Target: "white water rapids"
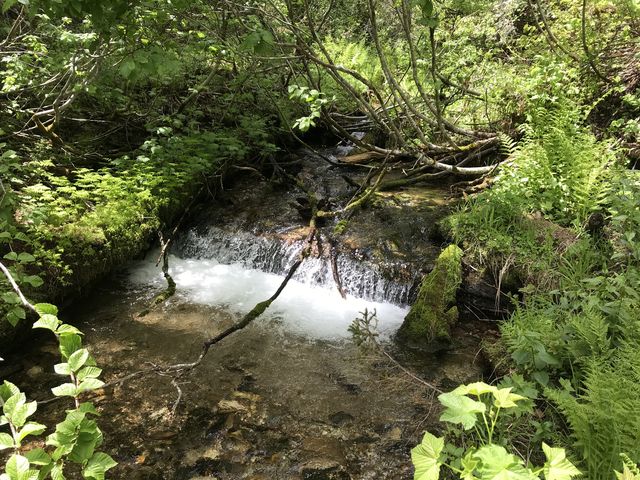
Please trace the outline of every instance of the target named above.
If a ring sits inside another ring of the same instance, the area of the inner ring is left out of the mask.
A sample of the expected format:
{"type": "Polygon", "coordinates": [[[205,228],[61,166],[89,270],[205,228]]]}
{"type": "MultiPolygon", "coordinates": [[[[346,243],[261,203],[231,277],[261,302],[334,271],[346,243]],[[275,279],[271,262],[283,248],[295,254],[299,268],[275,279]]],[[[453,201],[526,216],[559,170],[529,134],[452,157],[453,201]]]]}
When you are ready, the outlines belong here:
{"type": "MultiPolygon", "coordinates": [[[[267,319],[289,332],[302,335],[310,339],[337,340],[349,337],[348,326],[365,309],[377,311],[378,331],[383,338],[387,338],[398,329],[408,309],[389,303],[367,300],[348,295],[346,299],[342,298],[334,285],[315,285],[292,279],[281,294],[264,314],[267,319]]],[[[192,303],[222,307],[239,315],[247,313],[259,302],[267,299],[274,293],[283,280],[284,276],[249,268],[240,263],[223,264],[214,259],[185,259],[171,255],[170,260],[170,272],[177,285],[177,297],[192,303]]],[[[162,273],[153,260],[157,256],[149,255],[149,260],[141,263],[132,269],[129,279],[138,286],[152,286],[159,291],[167,286],[162,273]]]]}

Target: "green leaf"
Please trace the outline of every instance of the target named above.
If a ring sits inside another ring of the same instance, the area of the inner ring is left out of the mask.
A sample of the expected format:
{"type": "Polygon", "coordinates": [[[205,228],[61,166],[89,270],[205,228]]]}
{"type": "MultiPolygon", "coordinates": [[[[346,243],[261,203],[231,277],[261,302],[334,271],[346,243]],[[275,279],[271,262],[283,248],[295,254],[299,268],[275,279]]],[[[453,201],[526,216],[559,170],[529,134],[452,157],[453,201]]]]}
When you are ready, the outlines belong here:
{"type": "Polygon", "coordinates": [[[10,260],[11,261],[15,261],[18,259],[18,255],[17,253],[12,251],[4,255],[4,259],[10,260]]]}
{"type": "Polygon", "coordinates": [[[12,480],[27,480],[30,465],[28,459],[20,455],[12,455],[6,464],[6,471],[9,476],[12,480]]]}
{"type": "Polygon", "coordinates": [[[615,471],[616,476],[617,480],[640,480],[640,474],[637,474],[631,470],[627,464],[625,463],[623,466],[623,472],[621,472],[615,471]]]}
{"type": "Polygon", "coordinates": [[[11,435],[10,435],[6,433],[0,433],[0,450],[2,450],[10,448],[14,448],[15,445],[14,440],[11,435]]]}
{"type": "Polygon", "coordinates": [[[474,473],[476,469],[480,464],[479,460],[473,457],[473,455],[475,452],[474,450],[470,450],[461,460],[462,471],[460,474],[461,479],[466,480],[475,480],[475,475],[474,473]]]}
{"type": "Polygon", "coordinates": [[[35,402],[26,403],[26,397],[24,393],[18,393],[9,398],[3,405],[3,409],[4,413],[14,427],[19,428],[25,424],[27,418],[35,412],[37,408],[37,403],[35,402]]]}
{"type": "Polygon", "coordinates": [[[494,391],[492,393],[495,399],[494,406],[505,409],[518,407],[517,406],[516,402],[523,400],[526,398],[517,394],[511,393],[512,387],[497,389],[494,391]]]}
{"type": "Polygon", "coordinates": [[[87,349],[79,349],[69,356],[68,361],[69,366],[73,372],[76,372],[85,365],[89,357],[89,353],[87,349]]]}
{"type": "Polygon", "coordinates": [[[80,370],[77,374],[78,380],[82,381],[86,379],[95,379],[99,377],[102,373],[102,369],[94,366],[86,366],[80,370]]]}
{"type": "Polygon", "coordinates": [[[68,359],[70,355],[71,355],[82,347],[82,340],[80,336],[76,334],[70,334],[66,335],[61,335],[59,338],[60,351],[64,359],[68,359]]]}
{"type": "Polygon", "coordinates": [[[85,402],[80,404],[77,410],[83,413],[89,413],[98,416],[100,415],[93,404],[89,402],[85,402]]]}
{"type": "Polygon", "coordinates": [[[62,363],[54,365],[54,372],[60,375],[70,375],[72,372],[71,368],[70,368],[68,363],[62,363]]]}
{"type": "Polygon", "coordinates": [[[11,397],[15,395],[21,393],[17,386],[10,382],[6,380],[0,386],[0,398],[5,402],[11,397]]]}
{"type": "Polygon", "coordinates": [[[35,448],[25,453],[25,457],[29,460],[30,464],[42,466],[47,465],[51,463],[51,457],[41,448],[35,448]]]}
{"type": "Polygon", "coordinates": [[[21,303],[21,300],[17,293],[16,293],[12,291],[11,292],[7,292],[3,293],[1,297],[3,301],[9,304],[17,304],[21,303]]]}
{"type": "Polygon", "coordinates": [[[30,435],[39,435],[44,432],[46,428],[44,425],[33,422],[27,422],[24,426],[18,433],[18,442],[20,442],[26,437],[30,435]]]}
{"type": "Polygon", "coordinates": [[[87,391],[94,390],[100,388],[104,385],[104,382],[96,378],[88,378],[80,383],[77,389],[78,393],[81,393],[87,391]]]}
{"type": "Polygon", "coordinates": [[[523,461],[519,458],[507,452],[504,447],[492,444],[481,447],[472,457],[480,461],[477,471],[481,480],[538,480],[534,474],[523,466],[523,461]]]}
{"type": "Polygon", "coordinates": [[[55,333],[62,336],[65,335],[71,335],[73,334],[78,335],[82,335],[81,331],[75,327],[71,325],[62,323],[58,328],[57,328],[55,333]]]}
{"type": "Polygon", "coordinates": [[[18,256],[17,259],[22,263],[31,263],[35,261],[36,260],[34,256],[30,254],[25,252],[21,252],[18,256]]]}
{"type": "Polygon", "coordinates": [[[136,69],[136,63],[134,59],[133,58],[129,58],[124,60],[121,64],[119,69],[119,73],[126,79],[128,79],[136,69]]]}
{"type": "Polygon", "coordinates": [[[566,457],[565,450],[562,448],[552,448],[543,442],[542,445],[543,450],[547,459],[543,468],[544,475],[546,480],[568,480],[575,476],[581,475],[581,473],[566,457]]]}
{"type": "Polygon", "coordinates": [[[44,314],[34,323],[33,328],[41,328],[49,330],[55,333],[56,330],[61,322],[55,315],[49,314],[44,314]]]}
{"type": "Polygon", "coordinates": [[[56,464],[53,468],[51,472],[51,476],[52,480],[66,480],[66,479],[63,473],[63,465],[61,464],[56,464]]]}
{"type": "Polygon", "coordinates": [[[465,430],[472,429],[477,420],[476,414],[486,412],[486,405],[481,402],[473,400],[465,396],[451,392],[442,394],[437,398],[446,408],[440,418],[441,421],[446,421],[451,423],[462,424],[465,430]]]}
{"type": "Polygon", "coordinates": [[[441,463],[439,459],[441,453],[444,448],[444,438],[440,437],[436,437],[429,432],[425,432],[422,442],[411,450],[411,456],[412,462],[415,468],[414,480],[438,480],[439,476],[441,463]]]}
{"type": "Polygon", "coordinates": [[[3,3],[2,8],[2,12],[3,14],[7,12],[11,7],[17,3],[17,0],[4,0],[3,3]]]}
{"type": "Polygon", "coordinates": [[[76,386],[72,383],[66,383],[56,387],[52,388],[51,390],[54,395],[59,397],[62,396],[68,396],[75,397],[78,393],[76,386]]]}
{"type": "Polygon", "coordinates": [[[58,308],[54,305],[46,303],[39,303],[34,305],[34,307],[37,313],[42,316],[45,315],[50,315],[57,316],[58,312],[58,308]]]}
{"type": "Polygon", "coordinates": [[[483,382],[477,382],[466,385],[461,385],[451,392],[460,395],[466,395],[471,394],[477,396],[487,393],[491,393],[498,390],[496,386],[489,385],[483,382]]]}
{"type": "Polygon", "coordinates": [[[36,288],[42,286],[44,283],[40,276],[34,275],[23,276],[22,281],[29,284],[33,287],[36,288]]]}
{"type": "Polygon", "coordinates": [[[116,466],[117,464],[107,453],[97,452],[91,458],[83,471],[83,476],[88,479],[100,480],[104,480],[106,471],[116,466]]]}

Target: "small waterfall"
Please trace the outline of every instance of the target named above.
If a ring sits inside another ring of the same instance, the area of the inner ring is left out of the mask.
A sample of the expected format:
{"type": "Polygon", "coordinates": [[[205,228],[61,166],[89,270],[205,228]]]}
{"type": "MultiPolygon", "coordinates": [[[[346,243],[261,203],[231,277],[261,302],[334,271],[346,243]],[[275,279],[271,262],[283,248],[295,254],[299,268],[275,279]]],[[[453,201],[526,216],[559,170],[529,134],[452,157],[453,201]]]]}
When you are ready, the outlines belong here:
{"type": "MultiPolygon", "coordinates": [[[[199,232],[195,229],[190,230],[177,241],[174,252],[178,257],[206,260],[214,260],[222,264],[240,264],[246,268],[254,269],[269,273],[284,274],[296,259],[298,254],[303,247],[302,242],[285,243],[281,238],[260,236],[244,231],[231,231],[210,225],[206,230],[199,232]]],[[[380,266],[371,262],[354,258],[350,255],[340,254],[337,258],[337,265],[343,288],[346,293],[356,297],[379,302],[388,302],[400,305],[408,304],[411,290],[416,280],[414,275],[403,275],[409,279],[402,281],[392,280],[388,278],[397,266],[385,266],[386,274],[380,266]]],[[[307,258],[293,278],[301,283],[331,288],[335,286],[330,257],[325,253],[321,257],[307,258]]]]}

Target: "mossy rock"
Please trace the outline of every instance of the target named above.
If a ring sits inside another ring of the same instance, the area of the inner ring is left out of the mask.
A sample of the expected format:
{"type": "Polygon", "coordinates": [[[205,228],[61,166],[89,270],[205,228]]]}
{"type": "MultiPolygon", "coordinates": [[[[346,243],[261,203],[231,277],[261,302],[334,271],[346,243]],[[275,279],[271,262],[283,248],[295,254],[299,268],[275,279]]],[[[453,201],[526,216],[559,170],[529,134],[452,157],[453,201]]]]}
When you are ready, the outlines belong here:
{"type": "Polygon", "coordinates": [[[413,345],[430,349],[435,346],[449,343],[450,335],[450,327],[458,321],[458,313],[456,305],[456,294],[462,280],[462,251],[457,245],[451,245],[442,251],[437,259],[433,270],[423,278],[417,298],[405,319],[398,333],[399,337],[413,345]]]}

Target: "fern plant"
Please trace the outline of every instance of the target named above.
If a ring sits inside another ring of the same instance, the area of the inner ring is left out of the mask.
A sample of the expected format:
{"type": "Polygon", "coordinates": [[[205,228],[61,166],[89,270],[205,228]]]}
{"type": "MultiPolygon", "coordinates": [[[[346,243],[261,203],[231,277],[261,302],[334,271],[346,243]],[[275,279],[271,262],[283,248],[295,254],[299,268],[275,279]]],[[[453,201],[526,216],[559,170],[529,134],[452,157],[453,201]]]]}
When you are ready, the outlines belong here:
{"type": "Polygon", "coordinates": [[[562,390],[548,390],[544,393],[558,405],[570,425],[575,447],[583,459],[587,477],[591,480],[610,480],[612,470],[622,468],[621,453],[627,452],[634,463],[640,461],[640,414],[640,351],[637,345],[626,344],[620,347],[612,361],[604,362],[593,359],[589,362],[583,388],[575,393],[567,382],[562,390]]]}

